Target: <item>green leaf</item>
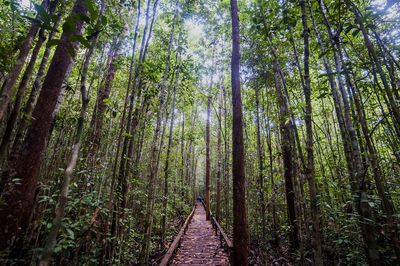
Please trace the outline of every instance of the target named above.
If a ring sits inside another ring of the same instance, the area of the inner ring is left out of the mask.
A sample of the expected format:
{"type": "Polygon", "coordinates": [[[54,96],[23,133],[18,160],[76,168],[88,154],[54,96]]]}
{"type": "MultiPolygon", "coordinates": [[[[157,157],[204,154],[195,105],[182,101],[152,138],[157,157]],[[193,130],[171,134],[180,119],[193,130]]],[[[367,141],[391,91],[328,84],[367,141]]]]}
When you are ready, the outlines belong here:
{"type": "Polygon", "coordinates": [[[349,25],[345,28],[344,33],[347,34],[354,28],[354,24],[347,24],[349,25]]]}
{"type": "Polygon", "coordinates": [[[68,17],[63,25],[63,31],[69,33],[75,31],[76,27],[76,19],[75,19],[72,17],[68,17]]]}
{"type": "Polygon", "coordinates": [[[66,229],[67,233],[68,233],[70,238],[73,239],[75,239],[75,237],[74,233],[71,229],[67,228],[66,229]]]}
{"type": "Polygon", "coordinates": [[[90,48],[91,45],[89,41],[81,35],[73,35],[75,36],[71,36],[71,41],[78,41],[87,48],[90,48]]]}
{"type": "Polygon", "coordinates": [[[40,27],[46,30],[50,31],[59,32],[57,29],[58,28],[55,28],[49,24],[44,24],[40,25],[40,27]]]}
{"type": "Polygon", "coordinates": [[[90,23],[91,19],[87,16],[84,14],[77,14],[76,17],[76,19],[79,19],[87,23],[90,23]]]}
{"type": "Polygon", "coordinates": [[[357,36],[360,31],[360,29],[357,29],[352,32],[352,36],[354,36],[355,38],[356,34],[357,36]]]}
{"type": "Polygon", "coordinates": [[[317,99],[321,99],[326,97],[327,96],[331,94],[327,92],[323,92],[325,93],[321,93],[317,98],[317,99]]]}
{"type": "Polygon", "coordinates": [[[125,137],[129,139],[133,138],[133,137],[130,133],[126,132],[125,132],[121,135],[124,137],[125,137]]]}
{"type": "Polygon", "coordinates": [[[329,53],[329,50],[328,49],[326,50],[322,53],[318,55],[318,59],[322,58],[323,57],[329,53]]]}
{"type": "Polygon", "coordinates": [[[103,100],[103,103],[108,106],[110,104],[111,100],[108,98],[107,98],[103,100]]]}
{"type": "Polygon", "coordinates": [[[99,14],[95,4],[93,0],[85,0],[86,6],[89,12],[91,21],[95,21],[97,18],[99,14]]]}
{"type": "Polygon", "coordinates": [[[45,8],[43,8],[43,6],[38,4],[34,4],[34,7],[37,12],[38,16],[42,21],[47,22],[51,20],[51,19],[45,8]]]}
{"type": "Polygon", "coordinates": [[[333,72],[331,73],[327,73],[321,74],[317,77],[324,77],[335,76],[340,73],[338,72],[333,72]]]}
{"type": "Polygon", "coordinates": [[[53,46],[58,45],[58,44],[60,40],[58,39],[52,39],[47,42],[47,46],[49,47],[53,46]]]}
{"type": "Polygon", "coordinates": [[[104,27],[107,23],[107,17],[106,16],[102,16],[101,19],[101,23],[104,27]]]}

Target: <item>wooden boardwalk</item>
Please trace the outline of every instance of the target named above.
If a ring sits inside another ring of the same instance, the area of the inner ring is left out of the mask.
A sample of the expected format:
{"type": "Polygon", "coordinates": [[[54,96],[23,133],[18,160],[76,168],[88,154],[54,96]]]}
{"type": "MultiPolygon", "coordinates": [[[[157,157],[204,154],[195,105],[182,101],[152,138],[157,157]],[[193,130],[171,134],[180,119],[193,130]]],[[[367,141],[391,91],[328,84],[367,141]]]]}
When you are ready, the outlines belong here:
{"type": "Polygon", "coordinates": [[[181,244],[170,265],[184,266],[187,265],[220,265],[222,266],[229,265],[229,258],[227,253],[224,249],[220,247],[220,240],[219,236],[215,236],[211,222],[206,220],[206,213],[202,203],[197,203],[194,214],[191,220],[185,235],[183,236],[181,244]]]}

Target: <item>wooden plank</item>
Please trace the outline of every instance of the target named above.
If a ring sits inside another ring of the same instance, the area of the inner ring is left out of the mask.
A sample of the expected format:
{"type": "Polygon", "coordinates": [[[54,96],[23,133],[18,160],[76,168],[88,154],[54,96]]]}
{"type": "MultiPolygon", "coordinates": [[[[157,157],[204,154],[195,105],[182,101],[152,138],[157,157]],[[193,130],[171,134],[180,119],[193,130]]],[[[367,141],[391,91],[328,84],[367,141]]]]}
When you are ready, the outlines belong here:
{"type": "Polygon", "coordinates": [[[222,228],[218,222],[215,218],[215,217],[212,216],[213,222],[214,220],[215,225],[218,229],[218,230],[222,236],[228,247],[229,248],[233,248],[233,244],[232,243],[222,228]]]}
{"type": "Polygon", "coordinates": [[[174,253],[179,246],[181,241],[181,239],[185,233],[190,222],[194,214],[196,206],[194,206],[192,211],[187,218],[185,222],[177,236],[173,242],[164,256],[160,264],[160,266],[165,266],[169,265],[170,262],[174,254],[174,253]]]}
{"type": "MultiPolygon", "coordinates": [[[[212,218],[212,223],[215,225],[222,236],[229,249],[232,249],[233,247],[232,241],[230,240],[220,225],[213,215],[211,211],[210,210],[210,215],[212,218]]],[[[201,200],[202,203],[205,209],[205,204],[203,200],[201,200]]]]}

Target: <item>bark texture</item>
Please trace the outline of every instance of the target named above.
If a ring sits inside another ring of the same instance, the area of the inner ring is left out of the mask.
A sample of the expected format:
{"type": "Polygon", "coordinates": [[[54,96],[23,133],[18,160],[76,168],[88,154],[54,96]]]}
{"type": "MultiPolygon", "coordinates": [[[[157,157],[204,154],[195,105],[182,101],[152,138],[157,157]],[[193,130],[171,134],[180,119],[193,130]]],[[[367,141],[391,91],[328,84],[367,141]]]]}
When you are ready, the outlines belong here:
{"type": "Polygon", "coordinates": [[[238,265],[244,266],[248,265],[248,228],[246,202],[245,157],[243,134],[243,121],[242,104],[240,86],[240,38],[239,25],[238,6],[236,0],[231,0],[232,38],[231,78],[232,92],[232,113],[233,117],[232,124],[232,160],[233,190],[233,242],[234,248],[233,261],[234,265],[238,265]]]}
{"type": "MultiPolygon", "coordinates": [[[[6,186],[1,199],[6,203],[0,210],[0,216],[6,218],[1,220],[0,228],[0,250],[3,250],[13,243],[18,233],[26,230],[34,202],[37,185],[37,177],[40,167],[44,150],[46,149],[48,137],[54,116],[58,100],[62,90],[62,83],[73,60],[73,52],[77,50],[79,44],[77,41],[71,42],[70,36],[75,35],[80,35],[82,32],[84,21],[77,19],[75,31],[71,32],[64,32],[56,49],[55,53],[44,82],[41,93],[34,111],[32,115],[34,119],[28,131],[25,139],[20,150],[15,153],[10,159],[8,168],[2,173],[2,177],[7,180],[6,186]]],[[[84,0],[77,0],[72,11],[71,16],[82,15],[86,15],[87,11],[86,5],[84,0]]]]}

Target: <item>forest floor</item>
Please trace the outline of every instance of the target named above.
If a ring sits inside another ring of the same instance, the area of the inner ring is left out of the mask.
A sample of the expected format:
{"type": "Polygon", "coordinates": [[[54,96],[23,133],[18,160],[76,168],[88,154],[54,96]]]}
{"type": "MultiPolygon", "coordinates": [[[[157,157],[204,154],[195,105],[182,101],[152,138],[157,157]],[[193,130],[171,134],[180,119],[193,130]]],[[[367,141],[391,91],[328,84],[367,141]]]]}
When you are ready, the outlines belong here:
{"type": "Polygon", "coordinates": [[[177,265],[181,266],[188,265],[222,265],[220,266],[230,265],[228,255],[223,248],[220,247],[219,237],[214,235],[211,222],[206,220],[206,215],[205,210],[201,203],[197,203],[194,215],[183,238],[181,245],[176,254],[171,265],[177,265]]]}

